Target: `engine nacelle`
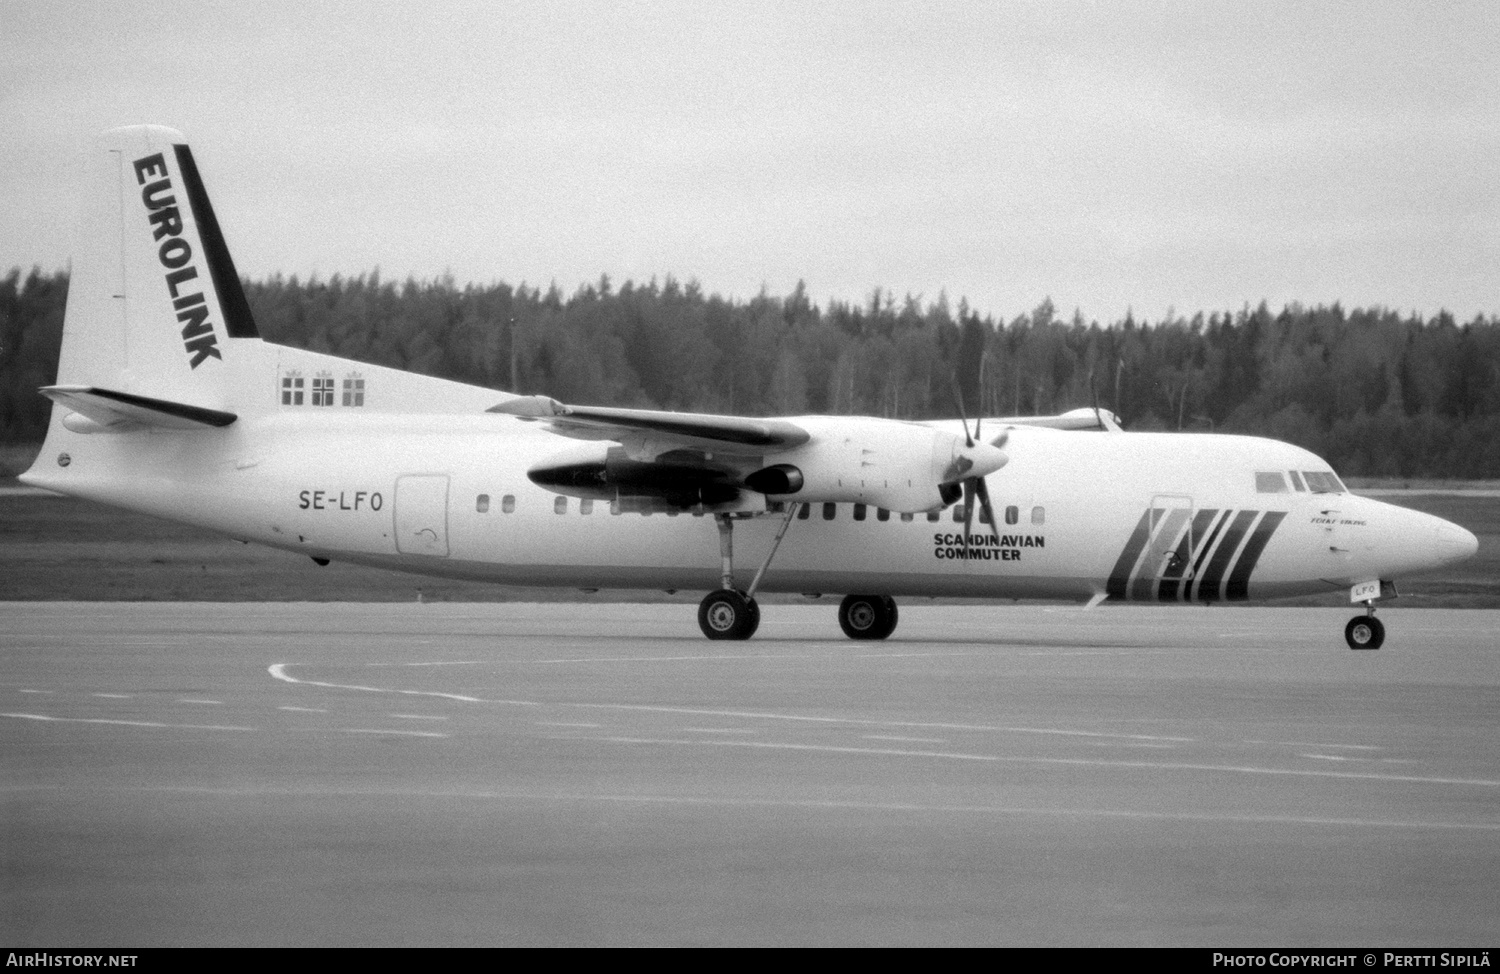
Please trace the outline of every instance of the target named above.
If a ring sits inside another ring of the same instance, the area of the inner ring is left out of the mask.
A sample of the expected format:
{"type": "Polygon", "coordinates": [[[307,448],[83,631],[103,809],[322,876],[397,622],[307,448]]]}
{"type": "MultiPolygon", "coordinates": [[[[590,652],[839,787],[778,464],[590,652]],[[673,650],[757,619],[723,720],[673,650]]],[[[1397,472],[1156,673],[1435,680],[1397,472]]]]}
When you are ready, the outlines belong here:
{"type": "Polygon", "coordinates": [[[864,417],[799,417],[793,421],[812,435],[810,441],[794,449],[765,457],[770,465],[744,478],[746,485],[782,501],[863,503],[902,513],[914,513],[944,508],[962,495],[958,484],[966,477],[981,476],[999,469],[1008,460],[1002,451],[984,442],[968,446],[963,437],[919,424],[864,417]]]}
{"type": "Polygon", "coordinates": [[[704,454],[694,451],[672,451],[649,461],[632,460],[623,447],[605,442],[595,442],[552,455],[528,469],[528,478],[538,485],[554,492],[576,497],[615,501],[626,497],[662,500],[670,507],[685,509],[697,506],[718,506],[733,503],[742,492],[740,471],[709,460],[704,454]]]}

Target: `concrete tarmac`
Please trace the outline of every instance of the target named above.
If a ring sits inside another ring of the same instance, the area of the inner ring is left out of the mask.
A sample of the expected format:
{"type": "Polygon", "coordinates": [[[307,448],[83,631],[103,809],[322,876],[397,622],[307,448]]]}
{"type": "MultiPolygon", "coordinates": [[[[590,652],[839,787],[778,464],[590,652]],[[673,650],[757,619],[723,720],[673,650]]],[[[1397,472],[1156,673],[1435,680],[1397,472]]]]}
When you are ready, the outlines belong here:
{"type": "Polygon", "coordinates": [[[209,945],[906,945],[1493,946],[1500,937],[1500,613],[1383,609],[1389,637],[1379,653],[1344,649],[1342,609],[906,605],[892,640],[857,644],[841,637],[831,604],[765,606],[759,636],[742,644],[704,641],[689,605],[0,603],[0,942],[10,947],[209,945]]]}

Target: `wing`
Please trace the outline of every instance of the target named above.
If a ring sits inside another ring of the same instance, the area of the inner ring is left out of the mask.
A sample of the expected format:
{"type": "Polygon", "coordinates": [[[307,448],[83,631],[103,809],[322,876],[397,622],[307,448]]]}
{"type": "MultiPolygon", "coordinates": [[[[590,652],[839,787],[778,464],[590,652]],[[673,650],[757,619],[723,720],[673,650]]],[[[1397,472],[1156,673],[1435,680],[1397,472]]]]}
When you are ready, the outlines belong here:
{"type": "Polygon", "coordinates": [[[72,411],[82,422],[72,415],[64,418],[63,423],[76,432],[125,432],[143,429],[189,430],[228,426],[239,418],[234,413],[95,387],[93,386],[47,386],[40,390],[41,394],[72,411]]]}
{"type": "Polygon", "coordinates": [[[524,421],[538,423],[563,436],[586,440],[609,440],[624,443],[650,441],[662,448],[658,452],[681,449],[750,456],[792,449],[809,441],[808,431],[788,420],[738,417],[637,409],[569,406],[543,395],[513,398],[486,411],[514,416],[524,421]]]}
{"type": "Polygon", "coordinates": [[[791,420],[617,408],[568,406],[543,395],[511,399],[487,411],[539,424],[558,435],[595,442],[572,447],[542,459],[527,471],[532,482],[558,493],[617,502],[643,500],[667,510],[765,511],[770,497],[808,502],[863,503],[904,513],[940,509],[961,494],[957,484],[1000,469],[1008,460],[997,447],[915,423],[870,417],[806,416],[791,420]]]}

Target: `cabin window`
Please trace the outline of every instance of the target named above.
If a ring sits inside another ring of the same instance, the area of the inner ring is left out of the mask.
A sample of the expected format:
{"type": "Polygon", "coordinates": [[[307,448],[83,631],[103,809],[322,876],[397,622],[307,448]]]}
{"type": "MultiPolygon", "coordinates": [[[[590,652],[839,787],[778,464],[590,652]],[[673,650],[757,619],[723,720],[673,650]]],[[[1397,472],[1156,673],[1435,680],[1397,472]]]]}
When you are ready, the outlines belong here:
{"type": "Polygon", "coordinates": [[[1302,472],[1310,490],[1315,493],[1340,493],[1344,491],[1344,487],[1337,477],[1331,472],[1302,472]]]}
{"type": "Polygon", "coordinates": [[[865,521],[867,513],[867,505],[860,503],[853,504],[853,519],[856,521],[865,521]]]}
{"type": "Polygon", "coordinates": [[[557,496],[554,501],[554,509],[555,513],[561,515],[567,513],[568,499],[564,496],[557,496]]]}
{"type": "Polygon", "coordinates": [[[891,513],[889,510],[882,508],[877,508],[877,521],[885,522],[890,519],[891,513]]]}
{"type": "Polygon", "coordinates": [[[900,519],[902,522],[911,523],[914,519],[914,513],[904,512],[900,515],[900,519]]]}
{"type": "Polygon", "coordinates": [[[1019,520],[1019,510],[1017,505],[1006,506],[1004,518],[1006,524],[1011,525],[1017,524],[1019,520]]]}
{"type": "Polygon", "coordinates": [[[1292,483],[1295,490],[1304,493],[1307,489],[1300,473],[1294,470],[1289,472],[1292,483]]]}
{"type": "Polygon", "coordinates": [[[1045,522],[1045,511],[1043,506],[1034,506],[1031,513],[1031,523],[1034,525],[1043,525],[1045,522]]]}
{"type": "Polygon", "coordinates": [[[810,518],[811,514],[811,505],[804,502],[800,506],[797,516],[798,520],[806,520],[810,518]]]}
{"type": "Polygon", "coordinates": [[[837,505],[833,502],[824,502],[822,514],[824,520],[830,521],[835,518],[837,505]]]}
{"type": "Polygon", "coordinates": [[[931,511],[927,513],[927,520],[930,522],[935,523],[939,521],[942,513],[938,511],[931,511]]]}
{"type": "Polygon", "coordinates": [[[589,515],[592,513],[593,501],[594,500],[585,498],[580,500],[579,505],[579,513],[582,515],[589,515]]]}
{"type": "Polygon", "coordinates": [[[502,511],[507,514],[515,512],[515,495],[505,495],[502,499],[502,511]]]}
{"type": "Polygon", "coordinates": [[[488,494],[481,494],[477,496],[476,505],[476,511],[479,513],[488,513],[490,504],[490,498],[488,494]]]}
{"type": "Polygon", "coordinates": [[[990,515],[987,509],[984,505],[980,505],[978,512],[978,520],[983,524],[990,524],[991,520],[990,515]]]}
{"type": "Polygon", "coordinates": [[[965,521],[966,509],[966,505],[961,503],[953,505],[952,512],[952,519],[954,523],[962,523],[965,521]]]}
{"type": "Polygon", "coordinates": [[[1268,472],[1255,472],[1256,493],[1283,493],[1288,492],[1286,481],[1283,473],[1279,471],[1272,471],[1268,472]]]}
{"type": "Polygon", "coordinates": [[[343,379],[342,405],[360,407],[364,406],[364,398],[365,380],[356,373],[343,379]]]}
{"type": "Polygon", "coordinates": [[[767,508],[768,513],[784,513],[786,509],[786,502],[778,501],[768,501],[767,508]]]}

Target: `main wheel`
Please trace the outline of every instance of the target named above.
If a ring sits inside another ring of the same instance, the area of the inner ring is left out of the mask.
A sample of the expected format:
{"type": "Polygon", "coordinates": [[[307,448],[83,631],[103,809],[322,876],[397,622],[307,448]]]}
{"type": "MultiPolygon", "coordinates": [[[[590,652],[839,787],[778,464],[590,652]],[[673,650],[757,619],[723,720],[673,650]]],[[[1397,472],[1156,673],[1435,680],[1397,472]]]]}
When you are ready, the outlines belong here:
{"type": "Polygon", "coordinates": [[[700,604],[698,619],[702,632],[711,640],[742,640],[750,638],[758,627],[760,616],[758,605],[737,591],[722,589],[709,593],[700,604]]]}
{"type": "Polygon", "coordinates": [[[841,627],[848,638],[860,640],[875,640],[888,638],[897,624],[898,614],[895,601],[888,596],[848,595],[841,601],[838,616],[841,627]]]}
{"type": "Polygon", "coordinates": [[[1382,622],[1374,616],[1363,615],[1352,618],[1348,623],[1345,630],[1346,640],[1350,648],[1356,650],[1376,650],[1382,646],[1385,634],[1385,629],[1382,622]]]}

